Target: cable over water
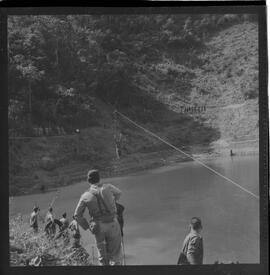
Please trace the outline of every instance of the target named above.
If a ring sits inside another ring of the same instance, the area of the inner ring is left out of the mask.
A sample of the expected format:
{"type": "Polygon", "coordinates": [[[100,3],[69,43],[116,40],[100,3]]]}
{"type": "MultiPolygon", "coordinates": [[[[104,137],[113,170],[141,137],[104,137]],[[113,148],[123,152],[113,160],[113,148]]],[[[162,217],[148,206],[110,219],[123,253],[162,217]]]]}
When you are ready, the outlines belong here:
{"type": "Polygon", "coordinates": [[[259,200],[259,196],[258,196],[240,185],[229,178],[223,175],[217,171],[205,164],[199,160],[188,154],[177,147],[168,142],[154,133],[150,131],[142,126],[138,124],[125,115],[116,110],[115,112],[117,113],[124,118],[134,125],[150,135],[156,138],[169,146],[179,152],[190,158],[201,165],[209,170],[215,174],[226,180],[247,193],[255,198],[259,200]]]}

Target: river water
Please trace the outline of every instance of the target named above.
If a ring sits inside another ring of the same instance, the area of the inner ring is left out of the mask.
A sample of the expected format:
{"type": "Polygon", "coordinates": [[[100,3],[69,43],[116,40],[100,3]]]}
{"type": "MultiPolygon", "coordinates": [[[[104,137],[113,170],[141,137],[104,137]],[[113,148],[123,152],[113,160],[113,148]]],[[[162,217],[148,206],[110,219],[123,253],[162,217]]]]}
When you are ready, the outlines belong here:
{"type": "MultiPolygon", "coordinates": [[[[103,180],[113,184],[121,189],[123,193],[121,201],[126,207],[124,214],[125,223],[124,232],[124,238],[126,258],[126,264],[135,265],[166,265],[175,264],[185,236],[188,232],[188,225],[191,217],[196,216],[200,217],[203,223],[204,253],[204,263],[212,264],[217,260],[227,263],[231,261],[238,261],[242,263],[259,263],[259,200],[195,162],[187,162],[139,173],[131,176],[103,180]]],[[[205,162],[203,162],[256,195],[259,195],[259,156],[248,156],[246,157],[220,158],[205,162]]],[[[55,210],[56,216],[60,216],[64,211],[71,217],[81,194],[89,185],[85,182],[61,188],[61,192],[55,204],[55,210]]],[[[15,197],[10,208],[10,214],[20,213],[25,214],[29,213],[35,203],[39,205],[41,209],[46,209],[55,193],[51,192],[44,194],[39,194],[15,197]]],[[[82,233],[82,242],[89,252],[96,254],[94,247],[94,240],[89,231],[82,233]]]]}

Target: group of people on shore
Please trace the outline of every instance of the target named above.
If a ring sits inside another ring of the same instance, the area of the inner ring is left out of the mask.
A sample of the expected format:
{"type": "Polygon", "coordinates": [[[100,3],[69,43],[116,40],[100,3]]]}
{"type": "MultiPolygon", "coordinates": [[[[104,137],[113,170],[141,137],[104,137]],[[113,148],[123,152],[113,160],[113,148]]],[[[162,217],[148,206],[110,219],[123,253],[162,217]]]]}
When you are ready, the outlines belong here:
{"type": "MultiPolygon", "coordinates": [[[[90,170],[87,175],[87,180],[90,185],[89,189],[81,195],[73,216],[73,221],[69,224],[65,212],[60,220],[53,219],[53,209],[50,207],[45,220],[46,224],[45,229],[46,234],[50,237],[59,238],[65,235],[69,228],[72,232],[74,246],[80,245],[80,233],[79,226],[84,230],[89,230],[94,235],[98,252],[98,257],[100,265],[122,265],[125,260],[123,241],[123,224],[124,226],[123,215],[124,207],[118,202],[121,195],[121,190],[111,184],[105,184],[100,181],[99,170],[90,170]],[[84,217],[84,213],[87,208],[90,216],[90,222],[84,217]],[[59,226],[59,231],[57,235],[55,229],[57,223],[59,226]]],[[[184,241],[177,264],[181,265],[192,264],[203,264],[203,240],[201,235],[202,223],[198,217],[192,217],[190,224],[190,231],[184,241]]],[[[39,208],[35,207],[30,220],[31,227],[37,232],[38,228],[37,219],[39,208]]]]}
{"type": "MultiPolygon", "coordinates": [[[[67,244],[70,240],[70,235],[68,231],[70,230],[72,238],[72,247],[79,247],[80,245],[80,240],[81,236],[79,226],[74,216],[73,215],[73,219],[70,223],[65,212],[60,219],[55,219],[53,213],[53,209],[54,208],[50,207],[46,215],[45,220],[45,225],[44,230],[48,238],[56,240],[62,237],[65,241],[67,244]],[[59,229],[57,233],[57,225],[59,229]]],[[[40,210],[38,206],[34,206],[32,214],[31,212],[30,223],[30,227],[33,228],[33,229],[36,234],[39,230],[38,221],[39,212],[40,210]]]]}

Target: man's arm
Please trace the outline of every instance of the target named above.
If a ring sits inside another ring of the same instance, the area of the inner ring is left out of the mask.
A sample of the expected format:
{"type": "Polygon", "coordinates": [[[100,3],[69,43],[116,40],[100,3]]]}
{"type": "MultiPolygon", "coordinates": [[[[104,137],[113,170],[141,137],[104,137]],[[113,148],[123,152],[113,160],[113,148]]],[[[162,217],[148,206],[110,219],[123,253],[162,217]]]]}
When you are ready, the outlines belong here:
{"type": "Polygon", "coordinates": [[[79,225],[85,230],[89,229],[89,225],[87,221],[83,216],[86,206],[86,204],[82,197],[81,198],[75,210],[75,211],[74,215],[79,225]]]}
{"type": "Polygon", "coordinates": [[[108,184],[109,187],[115,199],[115,201],[118,201],[120,199],[121,193],[122,193],[120,189],[119,189],[113,185],[112,184],[108,184]]]}

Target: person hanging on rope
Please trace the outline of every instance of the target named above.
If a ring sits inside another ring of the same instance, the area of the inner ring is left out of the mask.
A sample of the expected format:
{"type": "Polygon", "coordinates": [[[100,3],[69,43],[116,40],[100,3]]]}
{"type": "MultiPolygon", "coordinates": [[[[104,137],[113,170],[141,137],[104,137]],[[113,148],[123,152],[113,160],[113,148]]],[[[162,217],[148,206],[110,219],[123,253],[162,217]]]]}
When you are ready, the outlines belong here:
{"type": "Polygon", "coordinates": [[[122,265],[122,260],[121,231],[119,223],[117,220],[117,210],[115,202],[118,201],[121,195],[121,191],[111,184],[103,184],[100,180],[100,176],[98,170],[90,170],[87,176],[87,180],[90,184],[90,189],[84,193],[81,197],[75,210],[74,215],[80,226],[85,230],[90,230],[94,234],[98,251],[98,254],[100,265],[122,265]],[[86,208],[88,209],[91,219],[89,224],[83,216],[86,208]]]}
{"type": "Polygon", "coordinates": [[[119,125],[117,114],[117,112],[116,109],[113,113],[113,124],[114,136],[115,150],[117,159],[120,159],[122,151],[121,150],[121,132],[120,135],[117,134],[117,130],[119,127],[118,123],[119,125]]]}
{"type": "Polygon", "coordinates": [[[114,136],[115,146],[115,150],[117,159],[121,159],[120,158],[122,154],[121,147],[121,142],[118,136],[115,134],[114,136]]]}
{"type": "Polygon", "coordinates": [[[39,210],[40,210],[38,206],[36,206],[33,208],[33,212],[31,213],[30,222],[30,228],[31,226],[36,234],[38,231],[38,216],[39,210]]]}
{"type": "Polygon", "coordinates": [[[202,228],[202,224],[200,218],[194,217],[191,220],[190,227],[190,231],[188,235],[186,237],[183,243],[183,247],[178,260],[177,264],[180,265],[199,265],[203,264],[203,239],[201,235],[200,235],[202,228]]]}
{"type": "Polygon", "coordinates": [[[118,136],[115,133],[114,137],[115,141],[116,153],[117,159],[121,159],[120,158],[123,154],[123,152],[127,153],[126,143],[126,139],[123,133],[121,131],[118,136]]]}

